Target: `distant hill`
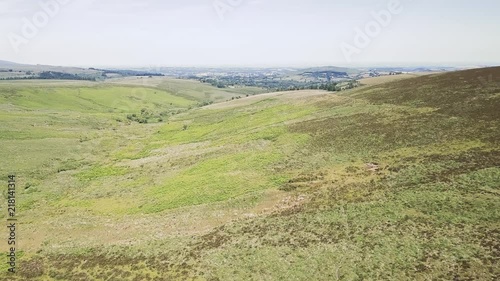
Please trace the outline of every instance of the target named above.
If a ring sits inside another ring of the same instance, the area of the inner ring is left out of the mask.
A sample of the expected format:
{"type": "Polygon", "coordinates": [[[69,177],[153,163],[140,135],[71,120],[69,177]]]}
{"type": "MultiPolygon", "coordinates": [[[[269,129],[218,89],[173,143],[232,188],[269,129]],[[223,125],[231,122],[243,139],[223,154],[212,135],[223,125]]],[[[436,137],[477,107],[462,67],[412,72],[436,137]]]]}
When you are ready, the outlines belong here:
{"type": "Polygon", "coordinates": [[[330,66],[324,66],[322,67],[317,67],[302,69],[299,71],[306,72],[335,72],[339,73],[356,74],[360,72],[360,69],[342,67],[330,66]]]}
{"type": "Polygon", "coordinates": [[[36,65],[20,64],[13,62],[0,60],[0,80],[40,79],[63,80],[103,80],[107,78],[138,76],[159,76],[163,74],[140,71],[128,70],[123,70],[119,69],[113,70],[89,68],[44,65],[36,65]]]}
{"type": "Polygon", "coordinates": [[[21,66],[21,64],[16,63],[8,61],[0,60],[0,67],[8,67],[21,66]]]}

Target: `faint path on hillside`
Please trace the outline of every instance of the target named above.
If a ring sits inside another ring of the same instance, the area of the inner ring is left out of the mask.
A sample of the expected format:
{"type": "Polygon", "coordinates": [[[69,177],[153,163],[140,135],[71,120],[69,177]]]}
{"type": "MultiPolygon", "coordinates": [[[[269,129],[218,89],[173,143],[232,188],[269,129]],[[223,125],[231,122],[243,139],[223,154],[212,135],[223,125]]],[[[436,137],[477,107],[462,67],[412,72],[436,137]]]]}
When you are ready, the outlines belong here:
{"type": "Polygon", "coordinates": [[[301,91],[296,91],[276,92],[256,95],[243,98],[226,102],[214,104],[209,106],[203,107],[203,109],[208,109],[212,110],[217,109],[226,109],[246,106],[251,105],[258,102],[269,99],[277,99],[285,101],[290,100],[302,100],[300,99],[308,100],[312,98],[323,97],[327,95],[331,95],[334,93],[321,90],[299,90],[301,91]]]}

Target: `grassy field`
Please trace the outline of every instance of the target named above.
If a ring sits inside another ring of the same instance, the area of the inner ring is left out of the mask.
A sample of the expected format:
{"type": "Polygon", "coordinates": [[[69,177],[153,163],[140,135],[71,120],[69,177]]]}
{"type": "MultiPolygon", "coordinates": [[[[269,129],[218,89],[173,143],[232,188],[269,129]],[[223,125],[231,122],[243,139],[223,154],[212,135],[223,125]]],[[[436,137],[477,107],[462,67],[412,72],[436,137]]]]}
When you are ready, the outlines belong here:
{"type": "MultiPolygon", "coordinates": [[[[255,96],[257,89],[227,89],[223,91],[190,81],[159,79],[98,84],[30,84],[0,83],[0,185],[7,187],[7,174],[17,174],[19,231],[18,274],[7,275],[7,263],[0,263],[0,280],[498,280],[500,273],[500,67],[418,77],[373,84],[337,94],[318,91],[279,92],[255,96]],[[243,99],[200,108],[196,105],[204,99],[222,101],[241,94],[243,99]],[[146,124],[132,121],[126,116],[146,112],[156,117],[146,124]]],[[[2,256],[6,256],[7,244],[2,243],[2,256]]],[[[6,220],[6,212],[2,211],[0,219],[6,220]]]]}
{"type": "Polygon", "coordinates": [[[146,87],[151,87],[165,90],[176,95],[190,100],[201,101],[208,101],[221,102],[229,100],[239,97],[245,97],[248,95],[253,95],[267,92],[267,90],[255,87],[225,88],[217,88],[205,83],[193,80],[176,79],[164,77],[154,77],[148,78],[129,77],[125,78],[111,79],[110,82],[114,84],[127,85],[132,85],[146,87]]]}

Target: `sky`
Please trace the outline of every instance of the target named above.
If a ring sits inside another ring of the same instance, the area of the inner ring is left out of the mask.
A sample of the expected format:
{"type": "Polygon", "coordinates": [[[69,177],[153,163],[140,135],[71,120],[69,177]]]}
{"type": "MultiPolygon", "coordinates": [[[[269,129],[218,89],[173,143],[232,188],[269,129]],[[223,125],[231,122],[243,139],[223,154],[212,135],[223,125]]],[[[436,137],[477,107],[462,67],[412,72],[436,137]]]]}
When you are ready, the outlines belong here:
{"type": "Polygon", "coordinates": [[[312,66],[333,65],[340,66],[401,65],[500,65],[500,16],[500,0],[233,0],[0,0],[0,59],[22,63],[73,66],[148,66],[312,66]]]}

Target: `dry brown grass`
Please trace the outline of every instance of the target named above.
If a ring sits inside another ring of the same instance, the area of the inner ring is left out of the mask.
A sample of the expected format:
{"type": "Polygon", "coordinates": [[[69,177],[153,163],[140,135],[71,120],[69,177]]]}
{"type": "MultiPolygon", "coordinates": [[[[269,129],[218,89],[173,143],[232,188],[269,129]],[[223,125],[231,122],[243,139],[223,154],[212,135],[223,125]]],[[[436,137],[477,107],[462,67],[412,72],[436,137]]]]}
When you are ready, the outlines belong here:
{"type": "Polygon", "coordinates": [[[412,78],[428,75],[433,74],[435,74],[431,72],[423,72],[419,73],[412,73],[397,75],[389,75],[376,77],[368,78],[361,79],[360,82],[362,85],[371,86],[383,84],[389,82],[397,81],[412,78]]]}

